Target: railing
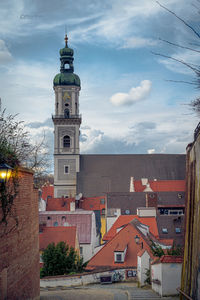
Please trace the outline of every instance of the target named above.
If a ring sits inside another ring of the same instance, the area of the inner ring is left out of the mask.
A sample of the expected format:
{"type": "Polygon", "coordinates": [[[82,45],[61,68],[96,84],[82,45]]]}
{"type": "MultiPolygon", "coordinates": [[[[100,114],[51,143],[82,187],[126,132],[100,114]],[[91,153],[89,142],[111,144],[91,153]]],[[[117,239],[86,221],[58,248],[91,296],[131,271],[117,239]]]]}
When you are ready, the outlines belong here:
{"type": "Polygon", "coordinates": [[[181,290],[179,289],[181,288],[177,288],[177,291],[187,299],[192,300],[193,300],[193,299],[181,290]]]}
{"type": "Polygon", "coordinates": [[[196,140],[200,132],[200,122],[199,122],[194,132],[194,140],[196,140]]]}
{"type": "Polygon", "coordinates": [[[71,119],[82,118],[82,117],[81,113],[79,116],[79,114],[73,115],[70,114],[70,115],[66,117],[67,116],[61,115],[52,115],[52,118],[55,119],[71,119]]]}

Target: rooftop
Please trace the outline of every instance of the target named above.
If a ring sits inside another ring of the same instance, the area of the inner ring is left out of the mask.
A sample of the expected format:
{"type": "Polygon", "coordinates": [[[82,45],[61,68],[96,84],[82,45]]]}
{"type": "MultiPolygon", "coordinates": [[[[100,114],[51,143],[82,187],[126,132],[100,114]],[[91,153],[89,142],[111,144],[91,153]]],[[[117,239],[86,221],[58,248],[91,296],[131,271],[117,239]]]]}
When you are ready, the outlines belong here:
{"type": "Polygon", "coordinates": [[[46,227],[44,228],[42,233],[39,234],[39,249],[42,250],[46,249],[47,247],[50,243],[54,243],[56,244],[62,241],[64,242],[71,247],[75,248],[76,244],[76,239],[77,233],[76,228],[75,226],[71,226],[69,227],[46,227]]]}

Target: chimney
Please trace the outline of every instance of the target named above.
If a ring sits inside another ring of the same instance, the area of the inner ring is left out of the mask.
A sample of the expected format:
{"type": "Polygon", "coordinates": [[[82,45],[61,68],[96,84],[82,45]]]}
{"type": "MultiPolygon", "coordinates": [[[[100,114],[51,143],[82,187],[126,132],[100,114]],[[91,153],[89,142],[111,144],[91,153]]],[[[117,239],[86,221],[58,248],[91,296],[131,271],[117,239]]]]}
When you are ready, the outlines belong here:
{"type": "Polygon", "coordinates": [[[75,210],[75,202],[73,201],[74,202],[70,202],[70,212],[74,212],[75,210]]]}
{"type": "Polygon", "coordinates": [[[130,192],[135,192],[134,181],[134,177],[131,177],[130,180],[130,192]]]}
{"type": "Polygon", "coordinates": [[[146,193],[146,207],[156,207],[157,209],[157,194],[155,193],[146,193]]]}

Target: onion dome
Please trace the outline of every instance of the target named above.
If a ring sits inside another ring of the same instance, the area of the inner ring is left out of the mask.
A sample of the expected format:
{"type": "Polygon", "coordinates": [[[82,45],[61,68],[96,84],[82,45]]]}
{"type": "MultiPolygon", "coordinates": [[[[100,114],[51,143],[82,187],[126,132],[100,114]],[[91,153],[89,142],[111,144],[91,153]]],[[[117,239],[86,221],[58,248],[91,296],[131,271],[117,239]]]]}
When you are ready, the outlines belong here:
{"type": "Polygon", "coordinates": [[[74,58],[73,56],[74,52],[73,49],[69,48],[68,45],[68,38],[66,34],[65,39],[65,47],[61,49],[60,50],[60,60],[61,62],[60,73],[55,76],[53,83],[54,86],[63,85],[71,85],[80,86],[81,85],[79,76],[74,73],[74,69],[73,62],[74,58]]]}

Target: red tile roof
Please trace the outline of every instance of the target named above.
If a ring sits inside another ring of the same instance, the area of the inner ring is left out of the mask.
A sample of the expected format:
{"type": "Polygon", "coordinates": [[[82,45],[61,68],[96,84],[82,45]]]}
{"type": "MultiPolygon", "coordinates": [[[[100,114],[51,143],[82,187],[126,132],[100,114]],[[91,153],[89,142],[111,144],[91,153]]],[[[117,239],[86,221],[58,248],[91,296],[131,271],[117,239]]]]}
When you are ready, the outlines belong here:
{"type": "Polygon", "coordinates": [[[160,243],[170,246],[173,246],[174,240],[172,239],[164,239],[160,238],[158,239],[160,243]]]}
{"type": "MultiPolygon", "coordinates": [[[[185,191],[185,180],[158,180],[156,181],[148,181],[148,184],[150,184],[150,188],[155,192],[180,191],[185,191]]],[[[133,182],[134,186],[135,192],[142,192],[145,190],[146,186],[147,185],[142,185],[142,184],[141,180],[137,180],[133,182]]]]}
{"type": "Polygon", "coordinates": [[[70,246],[75,248],[76,244],[77,233],[75,225],[70,227],[45,227],[42,233],[39,234],[39,246],[40,250],[42,250],[46,249],[49,244],[54,242],[56,244],[62,241],[66,242],[66,244],[70,246]]]}
{"type": "Polygon", "coordinates": [[[183,258],[184,257],[180,256],[164,255],[160,258],[153,259],[155,260],[151,263],[153,264],[164,263],[181,263],[183,262],[183,258]]]}
{"type": "Polygon", "coordinates": [[[141,248],[141,244],[136,244],[134,237],[138,234],[140,238],[140,242],[143,242],[143,248],[148,251],[149,255],[153,258],[153,256],[150,250],[150,246],[147,242],[147,240],[141,232],[137,228],[134,224],[130,223],[121,230],[109,241],[103,246],[101,250],[94,255],[89,262],[87,266],[87,270],[98,269],[110,268],[133,267],[137,267],[137,255],[141,248]],[[121,263],[114,261],[114,253],[120,244],[124,246],[124,245],[128,245],[125,257],[125,261],[121,263]]]}
{"type": "Polygon", "coordinates": [[[145,225],[149,226],[149,229],[152,234],[157,238],[158,236],[158,229],[156,219],[155,217],[140,217],[137,215],[122,215],[118,217],[118,218],[108,232],[104,235],[103,240],[106,241],[107,241],[114,237],[114,236],[117,232],[117,228],[119,228],[125,225],[126,225],[134,219],[136,218],[137,219],[142,223],[145,225]]]}
{"type": "MultiPolygon", "coordinates": [[[[103,197],[95,197],[83,198],[80,200],[79,201],[79,208],[81,209],[93,211],[94,210],[100,210],[105,209],[105,196],[101,196],[103,197]],[[101,204],[101,199],[104,199],[104,204],[101,204]]],[[[47,202],[47,206],[46,210],[49,211],[69,211],[70,209],[70,202],[75,202],[75,199],[73,198],[53,198],[53,196],[50,200],[49,198],[47,202]]]]}

